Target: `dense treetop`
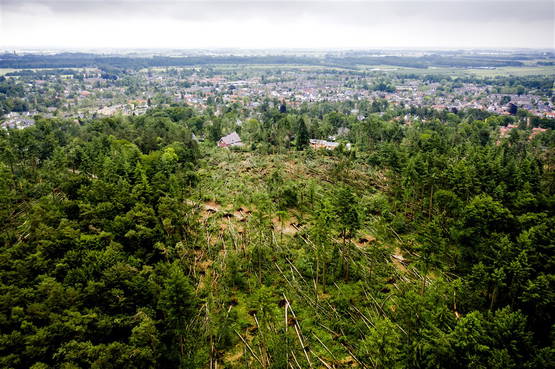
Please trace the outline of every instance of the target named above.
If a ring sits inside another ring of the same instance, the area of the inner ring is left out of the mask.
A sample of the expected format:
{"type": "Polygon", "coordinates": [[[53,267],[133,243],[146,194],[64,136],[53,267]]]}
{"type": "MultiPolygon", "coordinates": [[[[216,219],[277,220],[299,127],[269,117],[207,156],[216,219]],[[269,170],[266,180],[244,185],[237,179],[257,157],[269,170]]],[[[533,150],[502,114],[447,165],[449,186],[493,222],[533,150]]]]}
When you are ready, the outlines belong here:
{"type": "Polygon", "coordinates": [[[452,113],[420,109],[417,119],[406,123],[398,118],[411,111],[368,105],[368,116],[361,120],[331,104],[313,104],[279,110],[278,105],[263,108],[260,119],[248,119],[238,127],[236,105],[219,115],[182,106],[152,108],[144,115],[78,121],[38,118],[35,125],[23,130],[0,130],[0,362],[1,368],[208,368],[287,367],[368,368],[553,368],[555,197],[555,136],[551,129],[531,137],[531,124],[550,126],[551,121],[534,122],[526,116],[502,117],[475,111],[452,113]],[[349,151],[343,144],[333,151],[310,149],[307,138],[324,138],[344,127],[341,141],[354,144],[349,151]],[[236,129],[246,144],[243,148],[222,149],[215,147],[216,140],[236,129]],[[518,125],[507,136],[500,136],[499,126],[518,125]]]}

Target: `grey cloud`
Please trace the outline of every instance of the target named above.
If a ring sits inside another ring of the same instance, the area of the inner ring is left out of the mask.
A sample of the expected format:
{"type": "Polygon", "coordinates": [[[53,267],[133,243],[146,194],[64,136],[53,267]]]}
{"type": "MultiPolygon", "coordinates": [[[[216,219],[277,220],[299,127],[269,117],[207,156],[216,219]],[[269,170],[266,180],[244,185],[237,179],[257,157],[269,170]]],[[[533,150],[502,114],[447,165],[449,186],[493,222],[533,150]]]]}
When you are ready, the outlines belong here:
{"type": "MultiPolygon", "coordinates": [[[[541,39],[544,44],[553,43],[554,16],[555,6],[552,1],[493,1],[462,1],[458,0],[428,1],[415,0],[407,1],[285,1],[268,0],[248,1],[205,1],[107,0],[0,0],[1,14],[4,19],[9,16],[13,20],[27,12],[47,10],[43,18],[50,23],[62,19],[86,19],[101,22],[108,19],[124,23],[130,20],[152,19],[204,24],[208,22],[229,22],[233,24],[240,24],[249,20],[257,20],[273,25],[291,26],[309,20],[324,27],[338,27],[352,26],[361,30],[403,28],[404,32],[411,32],[411,28],[425,27],[437,30],[438,34],[449,34],[449,28],[453,28],[451,33],[463,37],[465,32],[480,30],[512,36],[517,32],[532,40],[541,39]]],[[[419,29],[415,29],[413,34],[418,34],[419,29]]]]}
{"type": "Polygon", "coordinates": [[[112,1],[104,0],[37,0],[33,1],[3,0],[2,5],[5,11],[16,11],[39,5],[45,6],[55,14],[65,15],[114,17],[149,16],[159,16],[175,18],[188,21],[193,20],[240,20],[246,17],[255,17],[277,21],[292,17],[307,16],[321,18],[333,23],[362,25],[371,23],[383,23],[392,18],[419,18],[425,21],[449,21],[460,22],[505,21],[509,20],[530,21],[554,21],[554,3],[550,1],[377,1],[340,2],[330,1],[214,1],[183,1],[121,0],[112,1]]]}

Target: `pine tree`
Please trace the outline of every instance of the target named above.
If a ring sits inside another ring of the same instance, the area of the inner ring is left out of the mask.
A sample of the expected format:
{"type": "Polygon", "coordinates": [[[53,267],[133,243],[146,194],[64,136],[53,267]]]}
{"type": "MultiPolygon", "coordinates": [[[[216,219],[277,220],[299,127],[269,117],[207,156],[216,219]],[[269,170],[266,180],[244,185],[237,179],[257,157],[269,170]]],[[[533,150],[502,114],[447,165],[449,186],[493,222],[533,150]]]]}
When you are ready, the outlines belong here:
{"type": "Polygon", "coordinates": [[[297,150],[303,150],[309,146],[309,136],[307,128],[303,118],[301,118],[299,122],[296,139],[296,146],[297,150]]]}

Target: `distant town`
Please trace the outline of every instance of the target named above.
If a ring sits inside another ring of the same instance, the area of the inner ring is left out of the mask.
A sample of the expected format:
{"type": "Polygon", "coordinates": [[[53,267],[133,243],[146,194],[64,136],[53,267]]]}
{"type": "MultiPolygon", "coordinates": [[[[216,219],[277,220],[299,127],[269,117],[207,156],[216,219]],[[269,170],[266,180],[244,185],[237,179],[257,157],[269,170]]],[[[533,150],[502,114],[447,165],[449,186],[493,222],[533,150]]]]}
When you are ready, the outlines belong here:
{"type": "MultiPolygon", "coordinates": [[[[373,113],[383,114],[394,109],[399,118],[407,122],[423,118],[419,112],[425,109],[451,113],[474,109],[498,115],[514,115],[519,112],[540,118],[555,119],[555,101],[553,95],[553,78],[555,74],[552,58],[549,54],[545,60],[525,63],[483,60],[473,61],[467,66],[446,67],[436,66],[437,58],[425,59],[421,56],[409,56],[390,64],[425,66],[417,68],[391,65],[324,66],[315,64],[313,59],[292,58],[285,61],[272,58],[256,57],[252,64],[248,64],[249,59],[225,59],[223,63],[210,65],[203,59],[199,59],[199,65],[136,67],[135,59],[129,58],[124,61],[133,67],[114,65],[95,67],[0,69],[0,125],[5,128],[23,128],[34,124],[35,116],[69,118],[78,121],[94,118],[118,115],[142,115],[150,108],[177,105],[186,105],[202,113],[221,115],[233,104],[241,107],[236,124],[250,118],[260,118],[262,111],[284,105],[288,108],[301,110],[312,104],[332,104],[337,110],[363,120],[373,113]],[[304,60],[308,65],[294,64],[304,60]]],[[[26,59],[14,59],[14,54],[4,54],[0,64],[19,63],[26,59]]],[[[443,56],[443,62],[456,63],[448,56],[443,56]]],[[[48,58],[43,65],[57,65],[48,58]]]]}

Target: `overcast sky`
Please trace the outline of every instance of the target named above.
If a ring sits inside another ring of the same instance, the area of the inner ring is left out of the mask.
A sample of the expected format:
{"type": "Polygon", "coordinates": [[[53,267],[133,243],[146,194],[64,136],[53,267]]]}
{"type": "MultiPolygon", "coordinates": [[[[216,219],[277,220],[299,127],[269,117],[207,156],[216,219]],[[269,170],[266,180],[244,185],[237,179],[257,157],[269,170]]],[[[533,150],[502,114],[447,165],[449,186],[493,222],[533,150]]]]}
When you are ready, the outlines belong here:
{"type": "Polygon", "coordinates": [[[209,48],[226,47],[255,48],[399,48],[421,47],[464,48],[501,47],[555,48],[554,1],[454,1],[450,0],[436,1],[237,1],[73,0],[0,0],[0,48],[46,47],[91,48],[209,48]]]}

